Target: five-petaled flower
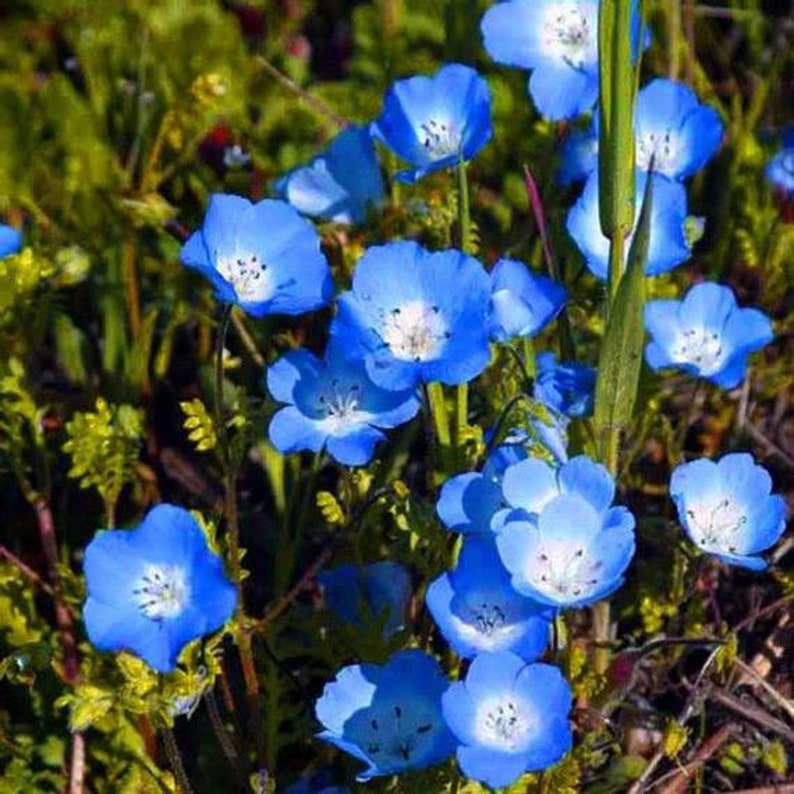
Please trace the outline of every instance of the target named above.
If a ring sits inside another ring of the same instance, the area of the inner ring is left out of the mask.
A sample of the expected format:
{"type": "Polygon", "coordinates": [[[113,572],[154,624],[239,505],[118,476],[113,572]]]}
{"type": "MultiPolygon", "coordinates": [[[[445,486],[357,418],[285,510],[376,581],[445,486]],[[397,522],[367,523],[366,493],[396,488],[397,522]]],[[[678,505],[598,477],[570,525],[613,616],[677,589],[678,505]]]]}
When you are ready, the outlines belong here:
{"type": "Polygon", "coordinates": [[[96,535],[86,548],[84,567],[88,593],[83,612],[89,639],[99,650],[114,651],[127,650],[137,654],[158,672],[169,672],[175,669],[180,652],[191,641],[217,630],[232,616],[236,601],[236,589],[226,577],[221,558],[209,548],[207,538],[194,517],[185,509],[162,503],[151,510],[140,525],[132,530],[108,530],[96,535]]]}
{"type": "Polygon", "coordinates": [[[382,176],[373,141],[368,128],[363,126],[351,126],[342,131],[332,140],[327,149],[308,163],[293,170],[276,182],[275,190],[301,213],[320,219],[343,223],[361,223],[366,219],[368,210],[382,200],[384,193],[382,176]]]}
{"type": "Polygon", "coordinates": [[[218,300],[239,305],[247,313],[256,317],[272,314],[296,315],[323,307],[331,297],[333,285],[327,261],[320,249],[320,238],[311,223],[300,216],[294,208],[282,201],[266,199],[254,204],[239,195],[214,194],[210,200],[202,228],[191,236],[182,248],[181,260],[184,264],[201,272],[212,283],[218,300]]]}
{"type": "Polygon", "coordinates": [[[461,162],[471,160],[490,139],[492,135],[490,94],[487,83],[475,70],[461,64],[446,64],[433,77],[417,76],[395,82],[385,96],[383,111],[372,127],[372,134],[414,167],[395,174],[398,180],[413,183],[432,172],[456,166],[461,162]]]}
{"type": "Polygon", "coordinates": [[[334,680],[326,685],[315,707],[316,717],[325,729],[317,736],[340,748],[368,765],[359,775],[357,780],[365,781],[377,776],[397,774],[411,769],[420,769],[445,761],[454,751],[454,741],[441,714],[441,697],[448,685],[436,660],[418,649],[397,652],[383,667],[370,664],[351,665],[341,669],[334,680]]]}
{"type": "Polygon", "coordinates": [[[346,623],[362,627],[383,620],[383,637],[389,637],[404,627],[406,607],[411,593],[411,581],[407,570],[395,561],[381,561],[365,565],[346,564],[330,570],[322,571],[317,578],[322,588],[327,607],[346,623]]]}
{"type": "Polygon", "coordinates": [[[459,743],[456,754],[459,766],[468,778],[480,781],[493,788],[508,786],[527,772],[543,770],[558,762],[572,746],[572,733],[568,717],[572,703],[571,689],[558,668],[546,664],[528,663],[518,655],[507,652],[487,652],[475,657],[463,681],[454,682],[442,697],[444,717],[459,743]]]}
{"type": "Polygon", "coordinates": [[[338,346],[331,345],[321,361],[307,350],[295,350],[287,353],[270,367],[267,374],[267,386],[273,397],[287,405],[275,413],[270,422],[269,435],[272,444],[281,452],[290,453],[305,450],[318,452],[324,449],[340,463],[353,466],[366,464],[371,458],[376,444],[386,437],[379,428],[392,428],[410,420],[418,412],[419,402],[413,389],[387,390],[375,385],[368,375],[363,362],[345,359],[338,346]]]}
{"type": "Polygon", "coordinates": [[[764,559],[758,555],[776,543],[785,529],[786,506],[783,496],[771,494],[771,478],[763,467],[755,464],[752,456],[746,453],[727,454],[718,461],[700,459],[679,466],[673,471],[670,484],[670,493],[676,505],[680,523],[693,543],[706,553],[715,555],[724,562],[754,570],[763,570],[766,566],[764,559]]]}
{"type": "Polygon", "coordinates": [[[0,224],[0,259],[1,259],[16,253],[21,249],[23,240],[22,234],[16,228],[4,224],[0,224]]]}
{"type": "Polygon", "coordinates": [[[353,278],[352,290],[339,296],[337,313],[330,330],[332,340],[352,359],[363,359],[369,376],[378,386],[393,390],[410,389],[419,383],[440,382],[454,385],[471,380],[485,368],[489,360],[487,320],[490,297],[490,281],[482,265],[474,258],[454,249],[431,253],[412,241],[400,241],[369,248],[357,263],[353,278]]]}
{"type": "MultiPolygon", "coordinates": [[[[664,79],[655,79],[638,92],[635,114],[635,150],[637,167],[644,171],[652,170],[674,180],[683,180],[700,170],[714,155],[721,145],[724,129],[717,111],[699,102],[695,93],[686,85],[664,79]]],[[[561,181],[567,182],[586,177],[598,166],[598,119],[596,115],[589,133],[575,133],[567,140],[562,152],[561,181]]]]}
{"type": "MultiPolygon", "coordinates": [[[[626,241],[624,261],[628,259],[630,247],[639,218],[647,179],[652,178],[652,208],[650,220],[650,237],[645,271],[647,275],[658,275],[668,271],[688,259],[690,255],[690,246],[685,233],[685,225],[687,217],[687,200],[685,186],[660,174],[649,175],[639,170],[636,175],[635,214],[634,228],[626,241]]],[[[576,243],[584,257],[588,268],[598,279],[607,280],[610,242],[601,229],[599,215],[599,185],[598,174],[595,170],[587,180],[582,195],[568,213],[567,230],[576,243]]]]}
{"type": "Polygon", "coordinates": [[[471,658],[484,651],[511,651],[527,661],[533,661],[541,656],[548,644],[553,610],[516,592],[510,584],[510,576],[502,564],[494,544],[493,536],[480,534],[465,537],[456,568],[431,582],[426,594],[426,602],[429,610],[444,637],[456,653],[465,658],[471,658]]]}
{"type": "Polygon", "coordinates": [[[745,378],[748,355],[769,343],[774,337],[770,319],[759,310],[738,308],[732,288],[706,282],[693,285],[681,301],[655,300],[647,303],[645,309],[645,326],[651,336],[645,352],[646,360],[652,369],[677,368],[713,382],[724,388],[734,388],[745,378]]]}
{"type": "MultiPolygon", "coordinates": [[[[528,89],[540,114],[552,120],[569,119],[589,110],[596,103],[599,87],[598,64],[598,28],[599,0],[508,0],[494,5],[484,15],[481,25],[485,48],[496,62],[533,71],[529,81],[528,89]]],[[[639,40],[640,22],[636,0],[632,0],[632,44],[636,53],[639,40]]]]}
{"type": "Polygon", "coordinates": [[[510,259],[500,259],[491,272],[492,293],[491,298],[490,335],[493,340],[505,341],[515,337],[531,337],[543,330],[561,311],[567,296],[565,288],[557,282],[547,277],[534,274],[524,262],[510,259]]]}
{"type": "Polygon", "coordinates": [[[512,576],[512,586],[519,592],[540,602],[561,608],[568,608],[591,604],[611,594],[623,583],[624,575],[635,550],[634,519],[626,507],[611,507],[615,492],[614,480],[605,468],[584,456],[577,456],[556,470],[538,459],[528,459],[509,468],[505,473],[502,486],[505,498],[513,509],[495,517],[492,524],[496,532],[497,547],[503,563],[512,576]]]}

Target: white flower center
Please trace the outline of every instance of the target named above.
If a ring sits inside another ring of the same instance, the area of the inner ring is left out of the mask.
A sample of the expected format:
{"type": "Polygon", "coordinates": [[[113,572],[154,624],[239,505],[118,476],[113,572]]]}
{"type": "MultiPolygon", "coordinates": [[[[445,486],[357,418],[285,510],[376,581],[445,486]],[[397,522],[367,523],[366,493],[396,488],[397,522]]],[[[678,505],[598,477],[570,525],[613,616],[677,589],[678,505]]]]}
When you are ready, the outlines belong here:
{"type": "Polygon", "coordinates": [[[272,295],[272,288],[267,271],[267,265],[259,259],[255,253],[241,256],[224,259],[216,258],[217,263],[216,268],[218,272],[233,288],[238,298],[243,301],[265,301],[272,295]]]}
{"type": "Polygon", "coordinates": [[[712,374],[720,369],[723,364],[723,351],[722,342],[719,334],[711,330],[702,327],[686,329],[679,338],[679,343],[674,352],[677,362],[695,364],[704,375],[712,374]]]}
{"type": "Polygon", "coordinates": [[[528,578],[538,590],[553,599],[586,597],[600,585],[600,572],[603,565],[602,561],[593,557],[589,548],[555,544],[541,547],[536,555],[529,563],[528,578]]]}
{"type": "Polygon", "coordinates": [[[327,390],[320,394],[318,398],[326,415],[325,424],[332,433],[358,421],[362,421],[364,414],[358,407],[361,396],[361,389],[359,385],[354,383],[341,388],[338,380],[334,379],[327,390]]]}
{"type": "Polygon", "coordinates": [[[431,118],[420,125],[421,132],[419,138],[428,155],[434,160],[441,159],[458,153],[461,145],[460,137],[448,122],[431,118]]]}
{"type": "Polygon", "coordinates": [[[385,317],[381,337],[392,354],[398,359],[419,362],[429,360],[438,356],[446,341],[451,335],[437,306],[427,306],[423,301],[416,301],[394,309],[385,317]]]}
{"type": "Polygon", "coordinates": [[[736,546],[734,542],[734,536],[748,521],[743,507],[734,503],[729,497],[725,497],[716,503],[700,504],[687,507],[686,511],[689,527],[693,537],[701,548],[719,553],[727,551],[731,553],[736,552],[736,546]]]}
{"type": "Polygon", "coordinates": [[[486,746],[501,750],[513,750],[523,747],[527,735],[532,728],[532,723],[528,718],[521,702],[516,702],[509,698],[503,697],[486,701],[478,708],[476,734],[479,742],[486,746]]]}
{"type": "Polygon", "coordinates": [[[543,27],[542,40],[546,54],[563,59],[576,69],[581,69],[585,63],[592,61],[596,45],[596,26],[591,21],[577,2],[559,3],[549,8],[543,27]]]}
{"type": "Polygon", "coordinates": [[[185,570],[179,566],[163,565],[148,565],[133,591],[140,612],[147,618],[153,620],[159,620],[175,618],[181,613],[189,599],[190,591],[185,570]]]}
{"type": "Polygon", "coordinates": [[[678,155],[678,143],[677,136],[667,127],[663,132],[648,131],[637,136],[636,160],[637,166],[640,170],[648,171],[653,163],[654,172],[670,176],[674,176],[676,169],[676,162],[678,155]]]}

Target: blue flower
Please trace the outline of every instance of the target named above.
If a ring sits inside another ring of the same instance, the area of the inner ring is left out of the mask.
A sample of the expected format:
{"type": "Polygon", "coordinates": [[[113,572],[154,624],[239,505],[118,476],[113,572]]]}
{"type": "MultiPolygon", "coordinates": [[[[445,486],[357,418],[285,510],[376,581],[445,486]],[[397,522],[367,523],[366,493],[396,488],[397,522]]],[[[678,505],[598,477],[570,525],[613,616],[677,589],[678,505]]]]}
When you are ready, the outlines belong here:
{"type": "Polygon", "coordinates": [[[334,681],[326,685],[322,695],[316,704],[316,717],[325,728],[318,737],[340,748],[368,765],[357,779],[362,782],[377,776],[397,774],[409,770],[420,769],[445,761],[454,750],[454,741],[441,714],[441,697],[448,685],[436,660],[423,652],[413,649],[396,653],[383,667],[370,664],[353,665],[342,668],[334,681]]]}
{"type": "Polygon", "coordinates": [[[564,306],[567,296],[565,288],[551,279],[534,274],[527,265],[517,260],[500,259],[491,271],[491,300],[490,337],[496,341],[505,341],[513,337],[531,337],[538,333],[556,317],[564,306]]]}
{"type": "Polygon", "coordinates": [[[21,249],[23,241],[22,235],[18,230],[13,227],[2,224],[0,224],[0,259],[17,253],[21,249]]]}
{"type": "Polygon", "coordinates": [[[572,747],[572,731],[569,723],[572,695],[569,685],[556,667],[542,663],[527,664],[521,657],[509,652],[482,653],[474,659],[463,681],[453,683],[442,697],[444,717],[460,744],[456,753],[459,766],[466,776],[496,789],[508,786],[526,773],[546,769],[560,760],[572,747]]]}
{"type": "Polygon", "coordinates": [[[519,592],[543,603],[562,608],[591,604],[609,595],[622,584],[625,571],[634,554],[634,518],[625,507],[610,507],[615,491],[614,480],[604,467],[580,455],[556,470],[539,460],[531,459],[517,463],[506,471],[503,480],[503,491],[506,501],[514,508],[497,528],[496,543],[502,561],[512,577],[512,586],[519,592]]]}
{"type": "MultiPolygon", "coordinates": [[[[690,248],[685,233],[685,224],[687,216],[687,200],[684,186],[658,174],[653,174],[653,200],[650,224],[650,236],[646,271],[647,275],[657,275],[668,271],[689,258],[690,248]]],[[[566,228],[585,258],[587,266],[596,277],[605,280],[608,274],[609,241],[601,231],[598,206],[598,172],[594,171],[587,181],[582,195],[569,212],[566,228]]],[[[637,188],[635,196],[635,230],[641,209],[647,174],[639,171],[637,175],[637,188]]],[[[625,256],[627,260],[634,229],[625,245],[625,256]]]]}
{"type": "Polygon", "coordinates": [[[706,459],[700,459],[677,467],[672,474],[669,490],[678,510],[679,521],[692,542],[707,553],[715,555],[724,562],[755,570],[763,570],[767,563],[758,555],[776,543],[785,529],[786,507],[784,497],[770,494],[772,485],[769,473],[761,466],[755,464],[751,455],[744,453],[727,454],[716,462],[706,459]]]}
{"type": "Polygon", "coordinates": [[[239,196],[215,193],[210,200],[203,227],[188,239],[181,251],[181,262],[199,271],[211,281],[218,300],[236,304],[256,318],[269,314],[299,314],[319,308],[328,302],[334,288],[327,262],[320,249],[320,239],[313,226],[285,202],[267,199],[254,204],[239,196]]]}
{"type": "Polygon", "coordinates": [[[321,572],[318,576],[318,581],[323,588],[326,605],[344,622],[359,626],[386,618],[382,633],[387,638],[404,627],[405,612],[411,592],[410,576],[402,565],[390,560],[366,565],[345,564],[335,569],[321,572]]]}
{"type": "Polygon", "coordinates": [[[466,534],[491,532],[491,520],[496,512],[504,506],[501,488],[501,481],[505,470],[511,465],[527,457],[522,445],[516,444],[506,444],[495,448],[487,458],[482,472],[469,472],[452,477],[443,484],[436,507],[437,514],[442,522],[449,530],[466,534]]]}
{"type": "Polygon", "coordinates": [[[488,275],[477,260],[454,249],[432,253],[413,242],[400,241],[369,248],[357,263],[353,278],[353,290],[340,295],[337,314],[330,329],[332,339],[353,359],[363,359],[370,378],[381,387],[394,390],[409,389],[421,382],[464,383],[477,376],[487,365],[490,357],[487,331],[490,285],[488,275]]]}
{"type": "MultiPolygon", "coordinates": [[[[647,172],[653,163],[653,171],[674,180],[683,180],[700,170],[720,148],[724,130],[719,115],[715,109],[699,103],[696,94],[686,85],[664,79],[655,79],[638,92],[635,114],[635,147],[637,168],[647,172]]],[[[597,166],[598,142],[598,120],[595,116],[590,134],[574,133],[563,147],[563,162],[559,179],[564,183],[588,176],[597,166]]]]}
{"type": "Polygon", "coordinates": [[[783,148],[773,156],[766,166],[765,173],[768,180],[785,195],[789,196],[794,195],[794,132],[789,132],[790,142],[784,144],[783,148]]]}
{"type": "Polygon", "coordinates": [[[226,577],[221,558],[209,548],[205,534],[189,512],[173,505],[161,504],[152,509],[141,524],[133,530],[109,530],[99,533],[86,548],[84,566],[88,595],[84,608],[84,618],[89,638],[94,646],[103,651],[127,650],[137,654],[158,672],[169,672],[175,669],[180,652],[190,641],[216,631],[232,616],[236,602],[236,589],[226,577]]]}
{"type": "Polygon", "coordinates": [[[733,291],[728,287],[706,282],[692,286],[682,301],[658,300],[648,302],[645,307],[645,326],[652,338],[645,351],[646,360],[652,369],[657,370],[669,367],[679,368],[694,375],[711,381],[724,388],[734,388],[745,378],[748,355],[769,343],[774,337],[770,320],[765,314],[755,309],[742,309],[737,306],[733,291]]]}
{"type": "Polygon", "coordinates": [[[385,96],[383,111],[372,127],[372,134],[414,167],[395,174],[398,180],[412,184],[431,172],[456,166],[459,162],[471,160],[492,137],[490,94],[487,83],[475,70],[463,65],[454,63],[443,66],[433,77],[417,76],[395,82],[385,96]]]}
{"type": "MultiPolygon", "coordinates": [[[[597,99],[599,87],[598,64],[598,0],[509,0],[492,6],[483,17],[481,25],[485,48],[494,60],[500,63],[533,71],[529,81],[528,89],[540,114],[552,120],[570,119],[592,108],[597,99]]],[[[632,30],[635,52],[639,41],[640,20],[636,0],[632,0],[632,30]]]]}
{"type": "Polygon", "coordinates": [[[363,362],[346,360],[337,346],[331,345],[326,352],[325,358],[320,360],[307,350],[292,350],[274,363],[267,372],[267,387],[275,399],[288,404],[273,415],[269,428],[269,440],[280,452],[289,453],[305,450],[317,452],[325,448],[331,456],[341,463],[353,466],[366,464],[371,458],[376,444],[386,437],[378,428],[392,428],[410,420],[418,412],[419,402],[413,390],[388,391],[374,384],[367,374],[363,362]]]}
{"type": "Polygon", "coordinates": [[[276,182],[277,192],[300,212],[310,216],[339,223],[360,223],[364,221],[370,207],[378,205],[383,198],[384,190],[380,167],[368,127],[352,126],[345,129],[334,138],[325,152],[311,160],[307,165],[295,169],[276,182]]]}
{"type": "Polygon", "coordinates": [[[537,374],[534,385],[534,397],[564,416],[573,418],[591,416],[594,406],[594,395],[597,373],[595,368],[575,362],[557,362],[553,353],[545,352],[538,355],[536,360],[537,374]]]}
{"type": "Polygon", "coordinates": [[[457,654],[464,658],[471,658],[484,651],[512,651],[527,661],[533,661],[543,654],[549,642],[550,624],[553,613],[549,608],[519,594],[511,587],[509,574],[501,563],[492,536],[474,535],[464,540],[456,568],[434,580],[429,586],[426,595],[428,609],[443,635],[457,654]]]}

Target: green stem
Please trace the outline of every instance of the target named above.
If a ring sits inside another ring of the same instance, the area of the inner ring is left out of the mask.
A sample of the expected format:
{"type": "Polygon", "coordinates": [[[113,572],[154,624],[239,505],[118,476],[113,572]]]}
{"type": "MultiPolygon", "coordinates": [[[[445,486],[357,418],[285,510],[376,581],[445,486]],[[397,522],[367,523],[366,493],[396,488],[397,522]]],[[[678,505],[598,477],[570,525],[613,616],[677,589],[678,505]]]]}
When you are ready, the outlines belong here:
{"type": "Polygon", "coordinates": [[[240,544],[236,486],[236,472],[229,452],[224,413],[224,386],[223,355],[226,337],[232,316],[233,304],[226,304],[216,342],[215,371],[215,417],[220,456],[223,469],[224,503],[224,514],[230,567],[238,595],[235,616],[238,629],[236,636],[241,659],[248,711],[248,719],[256,750],[257,757],[261,760],[265,754],[259,702],[259,685],[253,655],[250,629],[246,619],[240,544]]]}
{"type": "Polygon", "coordinates": [[[431,383],[426,386],[427,399],[438,444],[441,465],[443,470],[449,472],[450,454],[452,447],[452,443],[444,393],[442,383],[431,383]]]}
{"type": "Polygon", "coordinates": [[[607,320],[616,295],[624,267],[625,255],[625,238],[623,230],[619,228],[614,232],[610,245],[608,272],[608,282],[609,298],[607,312],[607,320]]]}
{"type": "MultiPolygon", "coordinates": [[[[460,248],[465,253],[471,253],[471,239],[470,201],[466,162],[461,158],[457,167],[458,189],[458,220],[460,248]]],[[[461,457],[461,451],[466,430],[468,426],[468,384],[464,383],[456,386],[456,402],[454,448],[457,457],[461,457]]]]}

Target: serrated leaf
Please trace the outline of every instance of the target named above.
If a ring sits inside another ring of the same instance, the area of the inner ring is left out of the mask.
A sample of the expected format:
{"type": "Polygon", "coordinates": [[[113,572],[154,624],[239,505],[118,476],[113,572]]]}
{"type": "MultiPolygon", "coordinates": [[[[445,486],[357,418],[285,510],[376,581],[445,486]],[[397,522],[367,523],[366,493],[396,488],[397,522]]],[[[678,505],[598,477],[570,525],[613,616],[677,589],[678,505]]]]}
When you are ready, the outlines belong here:
{"type": "Polygon", "coordinates": [[[653,199],[652,192],[652,177],[648,176],[646,183],[638,226],[630,247],[627,266],[619,284],[610,312],[601,351],[596,389],[595,421],[599,434],[610,428],[625,428],[630,422],[636,398],[641,367],[644,336],[643,313],[646,293],[645,272],[650,236],[650,225],[653,199]]]}

